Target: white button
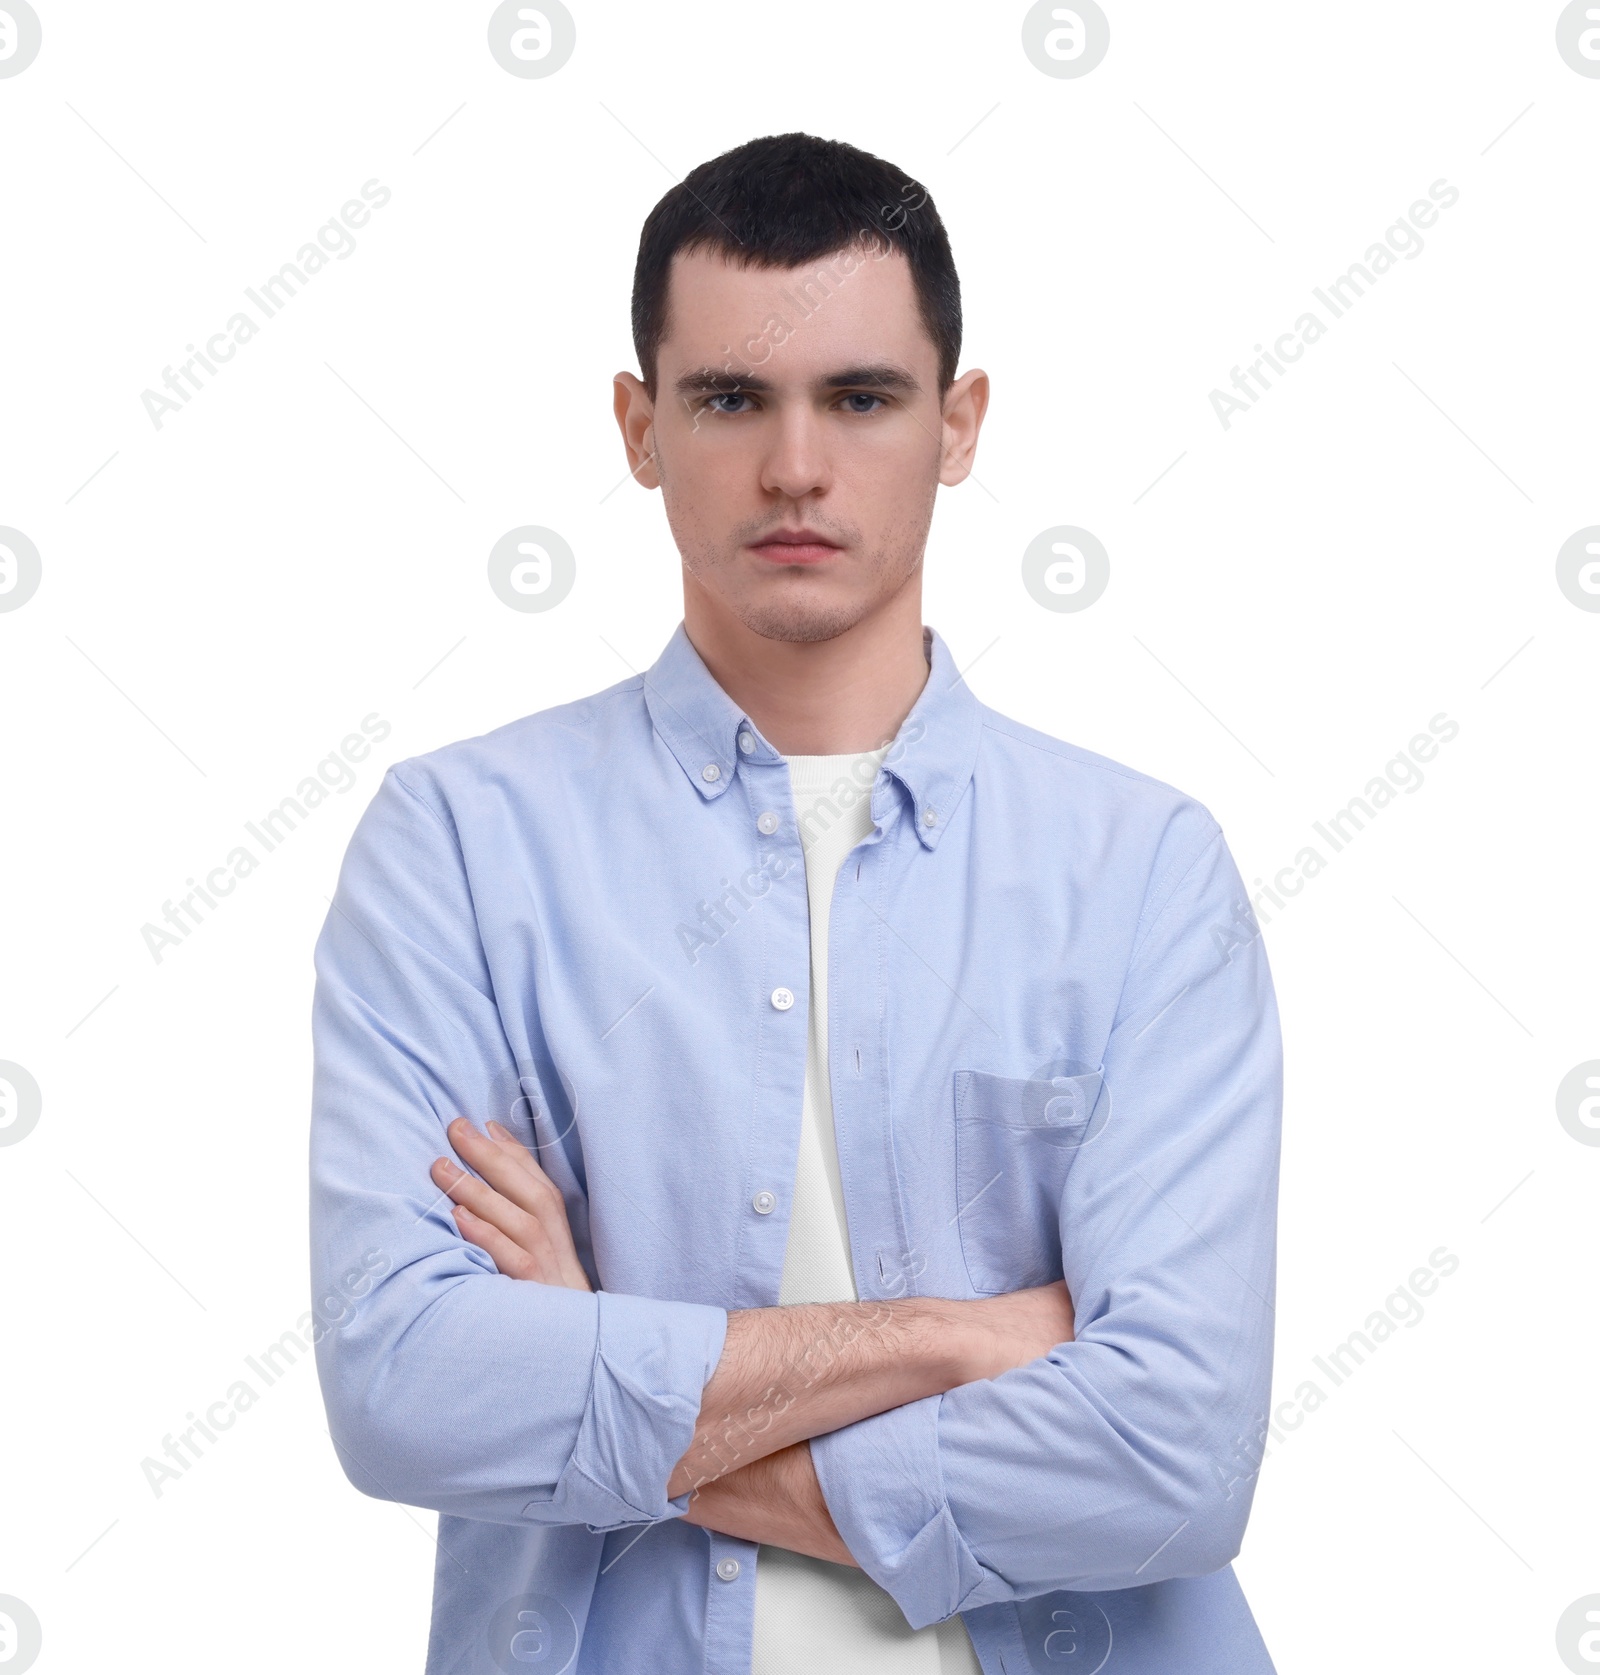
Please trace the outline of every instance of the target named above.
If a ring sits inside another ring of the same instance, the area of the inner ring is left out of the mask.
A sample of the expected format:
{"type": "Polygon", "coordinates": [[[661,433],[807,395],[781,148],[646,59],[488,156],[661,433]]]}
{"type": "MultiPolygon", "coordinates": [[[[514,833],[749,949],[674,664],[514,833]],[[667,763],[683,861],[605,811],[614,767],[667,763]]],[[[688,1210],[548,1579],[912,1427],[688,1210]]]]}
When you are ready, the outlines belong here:
{"type": "Polygon", "coordinates": [[[770,1191],[763,1190],[757,1193],[752,1200],[752,1206],[758,1214],[767,1215],[775,1208],[776,1198],[770,1191]]]}
{"type": "Polygon", "coordinates": [[[771,994],[771,1003],[774,1008],[785,1012],[794,1005],[795,997],[792,991],[785,987],[778,987],[771,994]]]}
{"type": "Polygon", "coordinates": [[[755,740],[752,734],[747,731],[741,731],[737,737],[738,746],[743,753],[750,754],[755,748],[755,740]]]}
{"type": "Polygon", "coordinates": [[[739,1576],[741,1569],[739,1561],[732,1558],[725,1558],[717,1563],[716,1572],[719,1578],[725,1582],[731,1582],[739,1576]]]}
{"type": "Polygon", "coordinates": [[[717,764],[712,763],[705,766],[702,770],[702,779],[708,782],[715,782],[721,777],[721,771],[717,764]]]}
{"type": "MultiPolygon", "coordinates": [[[[925,811],[923,817],[923,821],[925,825],[931,827],[935,825],[938,817],[935,811],[930,808],[925,811]]],[[[711,777],[709,770],[708,771],[708,777],[711,777]]]]}
{"type": "Polygon", "coordinates": [[[758,829],[762,834],[770,835],[778,829],[779,819],[775,812],[767,811],[759,815],[757,822],[758,829]]]}

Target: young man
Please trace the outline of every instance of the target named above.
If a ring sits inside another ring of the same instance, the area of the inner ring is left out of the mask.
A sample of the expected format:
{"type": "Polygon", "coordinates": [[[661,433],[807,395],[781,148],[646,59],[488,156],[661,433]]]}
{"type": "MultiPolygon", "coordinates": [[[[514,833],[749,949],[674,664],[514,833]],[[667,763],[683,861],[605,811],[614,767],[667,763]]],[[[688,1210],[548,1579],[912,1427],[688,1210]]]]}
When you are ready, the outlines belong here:
{"type": "Polygon", "coordinates": [[[1115,1675],[1260,1675],[1273,1669],[1232,1571],[1251,1501],[1269,1391],[1281,1070],[1267,958],[1218,823],[1190,796],[987,710],[920,615],[920,571],[936,490],[969,474],[989,393],[982,371],[958,376],[960,294],[946,236],[927,194],[897,169],[848,146],[794,134],[753,141],[693,171],[648,217],[635,273],[634,330],[641,375],[618,374],[614,402],[633,475],[660,492],[683,565],[684,621],[645,676],[391,767],[355,832],[316,952],[312,1265],[332,1319],[317,1348],[334,1445],[358,1488],[441,1511],[429,1670],[834,1675],[1108,1669],[1115,1675]]]}

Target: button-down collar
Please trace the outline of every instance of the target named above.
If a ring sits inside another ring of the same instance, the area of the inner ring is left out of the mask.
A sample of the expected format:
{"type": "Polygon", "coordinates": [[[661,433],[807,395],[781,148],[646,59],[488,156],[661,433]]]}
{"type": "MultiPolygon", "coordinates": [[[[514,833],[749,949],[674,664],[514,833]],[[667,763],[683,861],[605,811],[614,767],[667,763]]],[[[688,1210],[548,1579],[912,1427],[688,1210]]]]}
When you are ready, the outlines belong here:
{"type": "Polygon", "coordinates": [[[741,760],[772,761],[777,755],[709,673],[681,622],[654,665],[643,674],[644,696],[655,731],[673,753],[687,777],[708,803],[728,791],[741,760]],[[756,743],[753,752],[740,751],[736,738],[741,730],[749,730],[756,743]]]}
{"type": "MultiPolygon", "coordinates": [[[[903,786],[911,799],[914,828],[925,849],[935,849],[969,785],[981,735],[981,708],[957,670],[945,642],[932,628],[923,627],[924,654],[930,664],[927,683],[888,750],[883,769],[903,786]]],[[[726,792],[740,767],[771,763],[782,758],[712,676],[680,623],[658,660],[643,676],[645,699],[655,731],[675,756],[687,777],[708,803],[726,792]],[[745,752],[737,742],[742,731],[752,736],[753,748],[745,752]]]]}

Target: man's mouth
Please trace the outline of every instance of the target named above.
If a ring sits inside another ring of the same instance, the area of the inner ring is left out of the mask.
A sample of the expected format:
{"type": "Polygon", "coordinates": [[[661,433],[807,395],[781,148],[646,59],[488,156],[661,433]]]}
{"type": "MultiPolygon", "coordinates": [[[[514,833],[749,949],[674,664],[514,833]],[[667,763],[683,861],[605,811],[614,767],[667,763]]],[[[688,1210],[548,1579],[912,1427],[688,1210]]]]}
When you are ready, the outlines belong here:
{"type": "Polygon", "coordinates": [[[795,530],[778,530],[750,544],[750,550],[766,561],[778,565],[804,565],[824,562],[842,549],[839,544],[813,530],[802,528],[795,530]]]}

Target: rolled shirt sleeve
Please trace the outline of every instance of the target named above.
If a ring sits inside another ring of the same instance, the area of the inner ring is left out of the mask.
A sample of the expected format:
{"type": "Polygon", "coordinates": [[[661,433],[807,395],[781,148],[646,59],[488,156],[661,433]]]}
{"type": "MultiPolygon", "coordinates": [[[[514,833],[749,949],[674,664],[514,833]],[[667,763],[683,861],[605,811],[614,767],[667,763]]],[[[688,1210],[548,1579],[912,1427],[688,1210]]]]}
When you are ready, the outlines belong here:
{"type": "Polygon", "coordinates": [[[1238,1552],[1253,1493],[1256,1442],[1270,1389],[1282,1074],[1278,1016],[1264,947],[1221,829],[1202,806],[1186,799],[1169,819],[1155,856],[1114,1022],[1104,1049],[1102,1102],[1067,1173],[1059,1210],[1064,1274],[1075,1308],[1075,1340],[1024,1366],[885,1413],[811,1441],[812,1460],[835,1523],[858,1563],[894,1597],[914,1629],[966,1610],[1061,1589],[1106,1591],[1220,1570],[1238,1552]]]}
{"type": "Polygon", "coordinates": [[[499,1275],[487,1254],[462,1239],[428,1172],[435,1157],[453,1155],[444,1128],[459,1115],[481,1127],[518,1077],[479,938],[469,880],[448,808],[392,768],[356,827],[315,953],[311,1240],[317,1362],[334,1445],[349,1478],[367,1494],[495,1523],[585,1524],[595,1532],[681,1514],[690,1497],[665,1498],[667,1479],[692,1439],[703,1389],[720,1357],[728,1320],[722,1307],[522,1282],[499,1275]]]}

